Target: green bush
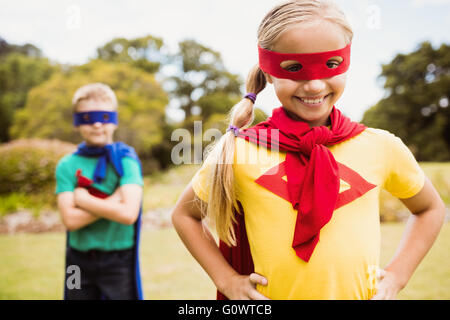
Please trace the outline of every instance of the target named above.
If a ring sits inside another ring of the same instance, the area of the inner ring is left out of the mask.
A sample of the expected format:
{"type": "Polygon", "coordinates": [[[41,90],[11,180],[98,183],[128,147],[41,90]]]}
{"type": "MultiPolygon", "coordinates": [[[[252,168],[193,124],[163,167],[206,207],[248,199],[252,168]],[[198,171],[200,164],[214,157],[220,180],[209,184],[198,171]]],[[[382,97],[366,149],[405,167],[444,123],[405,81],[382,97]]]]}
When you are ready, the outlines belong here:
{"type": "Polygon", "coordinates": [[[54,185],[49,185],[48,188],[43,189],[37,193],[28,194],[24,193],[19,193],[15,192],[6,194],[0,194],[0,219],[8,214],[9,214],[24,210],[32,213],[35,217],[39,216],[43,209],[55,211],[57,206],[56,199],[54,192],[54,185]]]}
{"type": "Polygon", "coordinates": [[[28,201],[27,196],[21,193],[11,193],[11,194],[0,196],[0,217],[9,213],[17,211],[23,207],[28,207],[28,201]]]}
{"type": "Polygon", "coordinates": [[[32,193],[41,191],[54,183],[55,168],[59,159],[66,154],[74,151],[76,147],[75,145],[57,140],[29,139],[21,139],[0,145],[0,194],[13,193],[32,193]]]}

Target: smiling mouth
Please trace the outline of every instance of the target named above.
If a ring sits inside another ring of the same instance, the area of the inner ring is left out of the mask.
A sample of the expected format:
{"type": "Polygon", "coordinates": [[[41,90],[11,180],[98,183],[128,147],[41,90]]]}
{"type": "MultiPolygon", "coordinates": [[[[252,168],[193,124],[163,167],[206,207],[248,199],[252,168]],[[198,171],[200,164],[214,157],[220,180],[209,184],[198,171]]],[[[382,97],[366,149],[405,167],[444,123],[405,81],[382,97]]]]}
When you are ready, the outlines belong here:
{"type": "Polygon", "coordinates": [[[331,95],[331,93],[321,97],[307,97],[309,98],[303,97],[304,98],[296,96],[297,99],[304,103],[312,105],[317,105],[322,103],[325,99],[326,98],[331,95]]]}

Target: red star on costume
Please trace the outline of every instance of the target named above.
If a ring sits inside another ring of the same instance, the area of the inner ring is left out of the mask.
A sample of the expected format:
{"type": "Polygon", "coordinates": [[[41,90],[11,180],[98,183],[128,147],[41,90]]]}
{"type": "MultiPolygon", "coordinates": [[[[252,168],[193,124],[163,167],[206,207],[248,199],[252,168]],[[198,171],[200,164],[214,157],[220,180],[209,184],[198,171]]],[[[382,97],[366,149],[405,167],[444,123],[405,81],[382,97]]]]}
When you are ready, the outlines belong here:
{"type": "MultiPolygon", "coordinates": [[[[376,187],[376,185],[371,184],[363,178],[356,172],[348,167],[338,162],[337,161],[339,172],[339,178],[347,183],[350,187],[350,188],[339,193],[335,209],[337,209],[357,199],[372,189],[376,187]]],[[[266,189],[286,200],[286,201],[290,201],[287,187],[287,181],[283,178],[286,177],[285,166],[285,162],[283,162],[270,169],[257,179],[254,181],[266,189]]]]}

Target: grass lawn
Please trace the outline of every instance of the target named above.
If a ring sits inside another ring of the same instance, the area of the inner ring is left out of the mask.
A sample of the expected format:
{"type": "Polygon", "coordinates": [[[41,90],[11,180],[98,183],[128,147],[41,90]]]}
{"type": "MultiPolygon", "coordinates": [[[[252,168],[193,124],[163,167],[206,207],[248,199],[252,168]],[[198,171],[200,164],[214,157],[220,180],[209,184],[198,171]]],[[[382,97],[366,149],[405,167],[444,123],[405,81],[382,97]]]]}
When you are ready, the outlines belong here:
{"type": "MultiPolygon", "coordinates": [[[[63,280],[65,233],[45,233],[36,234],[0,235],[0,299],[61,299],[63,290],[63,280]]],[[[172,228],[158,230],[144,230],[142,237],[141,268],[144,285],[145,299],[215,299],[215,289],[205,272],[200,267],[187,251],[172,228]]],[[[421,264],[408,285],[399,295],[399,299],[450,299],[450,253],[448,249],[450,245],[450,224],[446,223],[434,246],[421,264]]],[[[398,223],[391,223],[382,225],[382,266],[392,257],[405,225],[398,223]]]]}

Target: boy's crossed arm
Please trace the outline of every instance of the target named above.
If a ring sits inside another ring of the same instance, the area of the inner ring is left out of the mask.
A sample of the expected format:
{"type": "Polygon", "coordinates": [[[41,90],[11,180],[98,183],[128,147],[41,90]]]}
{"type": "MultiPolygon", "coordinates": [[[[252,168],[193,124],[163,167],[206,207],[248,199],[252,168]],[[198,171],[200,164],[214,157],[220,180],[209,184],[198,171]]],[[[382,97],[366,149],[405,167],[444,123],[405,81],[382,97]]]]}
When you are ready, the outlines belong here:
{"type": "Polygon", "coordinates": [[[77,188],[72,192],[64,192],[58,195],[58,207],[61,213],[63,222],[69,231],[74,231],[79,229],[96,221],[100,218],[104,218],[124,224],[133,224],[136,220],[138,216],[141,204],[142,194],[143,191],[141,186],[134,184],[125,184],[120,187],[109,197],[103,199],[92,196],[85,188],[77,188]]]}
{"type": "Polygon", "coordinates": [[[73,231],[77,230],[94,222],[101,218],[79,208],[75,205],[74,198],[74,192],[68,191],[58,194],[57,199],[58,208],[62,218],[63,223],[69,231],[73,231]]]}

